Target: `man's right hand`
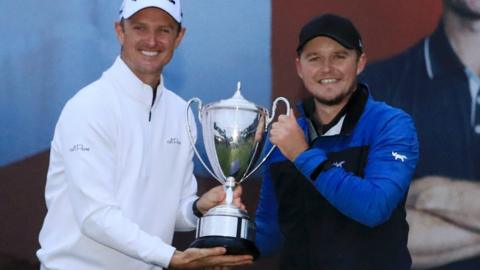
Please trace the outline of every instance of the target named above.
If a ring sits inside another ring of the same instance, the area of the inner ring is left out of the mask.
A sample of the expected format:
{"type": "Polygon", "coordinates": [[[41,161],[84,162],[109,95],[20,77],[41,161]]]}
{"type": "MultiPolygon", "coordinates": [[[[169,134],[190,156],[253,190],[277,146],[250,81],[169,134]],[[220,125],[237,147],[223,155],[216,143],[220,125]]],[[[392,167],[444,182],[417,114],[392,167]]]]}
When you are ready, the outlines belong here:
{"type": "Polygon", "coordinates": [[[215,248],[189,248],[182,252],[180,251],[175,251],[170,263],[170,267],[174,269],[193,269],[218,266],[224,267],[245,265],[253,263],[253,257],[249,255],[225,255],[226,249],[222,247],[217,247],[215,248]]]}

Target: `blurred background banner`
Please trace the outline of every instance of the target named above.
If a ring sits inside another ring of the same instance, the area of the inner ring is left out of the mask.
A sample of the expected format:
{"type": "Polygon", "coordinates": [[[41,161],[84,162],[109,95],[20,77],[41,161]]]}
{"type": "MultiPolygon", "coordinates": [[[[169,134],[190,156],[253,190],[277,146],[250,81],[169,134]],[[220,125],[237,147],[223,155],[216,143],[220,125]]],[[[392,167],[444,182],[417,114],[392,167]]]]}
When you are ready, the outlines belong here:
{"type": "MultiPolygon", "coordinates": [[[[102,1],[98,0],[40,1],[33,0],[11,1],[0,1],[0,78],[2,83],[0,89],[0,268],[2,264],[35,265],[38,233],[46,211],[43,196],[48,159],[48,152],[56,121],[65,102],[80,89],[98,78],[104,70],[110,66],[120,51],[114,32],[114,22],[117,18],[121,0],[102,1]]],[[[323,0],[183,0],[184,25],[187,30],[185,38],[164,73],[167,87],[186,99],[196,96],[206,103],[230,97],[234,92],[237,81],[242,81],[242,92],[245,98],[270,109],[272,98],[285,95],[292,103],[306,94],[295,70],[296,47],[298,31],[307,20],[321,13],[330,12],[349,17],[357,26],[363,37],[370,64],[400,53],[428,36],[435,30],[443,12],[442,1],[346,0],[329,1],[323,0]]],[[[439,265],[466,258],[478,257],[477,249],[480,245],[479,228],[472,228],[477,234],[462,234],[471,244],[467,254],[439,261],[439,265]]],[[[252,179],[246,182],[245,198],[250,213],[254,213],[260,181],[252,179]]],[[[196,167],[201,191],[213,183],[197,163],[196,167]]],[[[247,269],[276,269],[275,257],[260,262],[247,269]]],[[[193,240],[192,234],[177,234],[175,242],[181,247],[193,240]]],[[[417,267],[426,268],[436,265],[427,263],[417,267]]]]}
{"type": "MultiPolygon", "coordinates": [[[[114,33],[114,22],[117,18],[121,0],[109,1],[84,1],[80,0],[62,1],[46,1],[27,0],[23,1],[1,1],[0,33],[3,41],[0,45],[0,77],[2,82],[0,96],[0,167],[33,155],[49,148],[55,124],[64,103],[80,89],[99,77],[103,71],[111,65],[119,52],[119,46],[114,33]]],[[[207,102],[230,97],[234,93],[237,81],[242,81],[246,97],[266,106],[270,99],[271,80],[270,53],[270,33],[271,10],[269,1],[233,1],[211,0],[202,1],[184,0],[184,26],[188,29],[185,39],[164,74],[167,86],[185,99],[198,96],[207,102]]]]}

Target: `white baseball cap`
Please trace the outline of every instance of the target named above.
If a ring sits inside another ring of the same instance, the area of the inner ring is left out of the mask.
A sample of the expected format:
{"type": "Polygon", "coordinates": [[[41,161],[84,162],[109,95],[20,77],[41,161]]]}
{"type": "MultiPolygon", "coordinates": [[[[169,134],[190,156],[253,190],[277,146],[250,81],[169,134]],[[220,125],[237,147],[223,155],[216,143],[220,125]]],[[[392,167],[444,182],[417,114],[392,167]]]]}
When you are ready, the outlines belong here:
{"type": "Polygon", "coordinates": [[[119,15],[120,19],[127,19],[137,12],[145,8],[150,7],[155,7],[159,8],[163,10],[173,17],[178,23],[181,23],[182,16],[180,0],[124,0],[121,7],[119,11],[119,15]]]}

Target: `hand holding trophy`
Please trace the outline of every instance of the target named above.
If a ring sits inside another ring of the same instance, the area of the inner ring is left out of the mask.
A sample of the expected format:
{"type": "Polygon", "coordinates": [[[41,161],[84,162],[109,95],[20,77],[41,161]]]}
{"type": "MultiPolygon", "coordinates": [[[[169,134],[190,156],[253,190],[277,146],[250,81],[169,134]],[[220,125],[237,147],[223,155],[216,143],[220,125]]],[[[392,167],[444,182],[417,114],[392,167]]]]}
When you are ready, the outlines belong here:
{"type": "Polygon", "coordinates": [[[187,129],[192,146],[201,163],[211,175],[223,185],[226,193],[226,198],[224,203],[211,209],[197,221],[196,239],[190,246],[199,248],[222,247],[227,248],[227,254],[250,254],[256,259],[260,253],[254,243],[255,231],[255,225],[250,219],[247,212],[237,207],[232,203],[235,186],[241,183],[258,169],[265,161],[275,148],[273,145],[262,160],[256,164],[261,155],[265,139],[265,133],[275,116],[278,101],[285,102],[287,115],[290,111],[290,105],[287,99],[279,97],[273,101],[271,117],[268,110],[244,99],[240,92],[240,82],[238,82],[236,91],[233,97],[203,106],[200,98],[193,98],[188,101],[187,111],[193,102],[198,102],[198,117],[201,124],[205,151],[212,169],[207,166],[200,155],[195,145],[190,126],[189,113],[187,113],[187,129]]]}

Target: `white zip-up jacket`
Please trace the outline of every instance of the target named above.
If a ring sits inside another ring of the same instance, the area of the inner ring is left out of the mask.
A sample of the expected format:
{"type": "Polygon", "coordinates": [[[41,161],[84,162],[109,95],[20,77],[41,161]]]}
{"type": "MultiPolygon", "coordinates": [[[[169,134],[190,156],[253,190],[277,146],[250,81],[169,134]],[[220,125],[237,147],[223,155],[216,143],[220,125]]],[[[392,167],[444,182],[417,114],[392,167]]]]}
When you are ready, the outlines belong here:
{"type": "Polygon", "coordinates": [[[52,143],[45,195],[48,211],[39,238],[41,246],[37,253],[43,269],[105,270],[110,269],[158,269],[168,267],[175,248],[170,245],[174,230],[193,230],[197,219],[192,212],[192,204],[196,197],[197,186],[193,171],[193,153],[186,130],[186,102],[164,87],[162,78],[154,103],[152,89],[137,78],[119,56],[112,67],[106,71],[100,79],[81,90],[66,104],[57,123],[52,143]]]}

